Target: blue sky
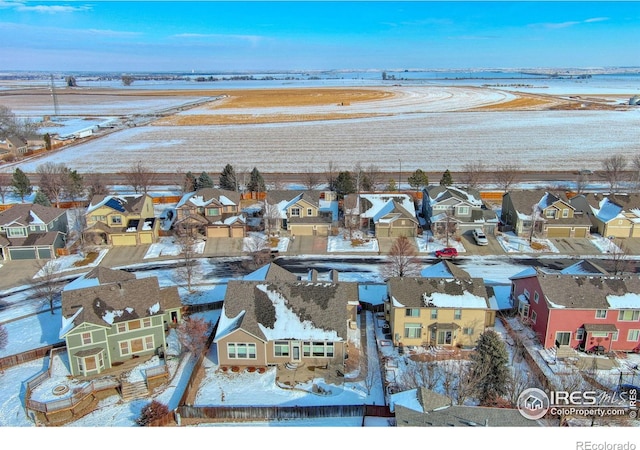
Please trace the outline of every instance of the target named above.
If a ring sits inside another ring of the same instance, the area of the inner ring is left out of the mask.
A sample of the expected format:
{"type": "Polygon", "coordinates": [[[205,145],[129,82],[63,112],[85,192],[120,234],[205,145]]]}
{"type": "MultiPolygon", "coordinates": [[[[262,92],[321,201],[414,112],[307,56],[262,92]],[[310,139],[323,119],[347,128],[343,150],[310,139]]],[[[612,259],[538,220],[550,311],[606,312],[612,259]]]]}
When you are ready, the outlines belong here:
{"type": "Polygon", "coordinates": [[[184,71],[209,72],[353,69],[400,69],[573,67],[640,66],[640,2],[567,2],[397,1],[313,2],[231,1],[43,1],[0,0],[0,70],[87,71],[141,72],[148,71],[184,71]]]}

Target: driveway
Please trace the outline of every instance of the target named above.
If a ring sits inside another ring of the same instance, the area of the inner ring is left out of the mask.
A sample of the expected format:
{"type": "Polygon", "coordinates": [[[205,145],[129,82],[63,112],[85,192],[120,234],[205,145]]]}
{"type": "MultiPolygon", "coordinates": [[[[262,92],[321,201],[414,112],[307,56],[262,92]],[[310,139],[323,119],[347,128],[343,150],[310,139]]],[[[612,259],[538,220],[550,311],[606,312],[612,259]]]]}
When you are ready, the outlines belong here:
{"type": "Polygon", "coordinates": [[[144,262],[144,257],[149,249],[150,245],[149,243],[144,245],[134,246],[116,246],[109,249],[109,250],[102,260],[101,265],[110,268],[125,266],[144,262]]]}
{"type": "Polygon", "coordinates": [[[481,246],[476,244],[474,238],[470,233],[462,234],[462,243],[465,249],[465,253],[460,256],[487,256],[504,255],[505,253],[503,248],[494,236],[487,234],[488,245],[481,246]]]}
{"type": "Polygon", "coordinates": [[[558,250],[561,254],[569,256],[592,255],[601,255],[602,253],[597,247],[593,245],[590,239],[586,238],[558,238],[556,239],[549,239],[551,242],[558,250]]]}

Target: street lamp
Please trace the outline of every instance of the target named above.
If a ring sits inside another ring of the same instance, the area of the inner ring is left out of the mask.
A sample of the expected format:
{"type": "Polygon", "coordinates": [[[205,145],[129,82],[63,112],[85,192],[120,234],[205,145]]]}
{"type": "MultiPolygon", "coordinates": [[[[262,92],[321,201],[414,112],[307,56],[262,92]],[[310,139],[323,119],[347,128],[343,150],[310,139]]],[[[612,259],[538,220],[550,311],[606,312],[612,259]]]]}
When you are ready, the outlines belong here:
{"type": "Polygon", "coordinates": [[[400,190],[401,177],[402,169],[402,164],[401,159],[398,159],[399,163],[399,174],[397,188],[399,192],[400,190]]]}

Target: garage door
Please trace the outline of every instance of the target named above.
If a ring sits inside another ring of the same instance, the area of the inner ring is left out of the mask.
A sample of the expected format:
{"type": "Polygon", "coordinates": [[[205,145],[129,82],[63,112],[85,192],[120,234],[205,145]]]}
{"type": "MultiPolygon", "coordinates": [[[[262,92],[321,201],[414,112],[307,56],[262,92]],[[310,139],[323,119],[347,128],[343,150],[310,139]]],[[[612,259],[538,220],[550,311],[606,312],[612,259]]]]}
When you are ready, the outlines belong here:
{"type": "Polygon", "coordinates": [[[313,226],[305,225],[291,225],[290,230],[290,231],[292,235],[303,236],[312,236],[314,231],[312,227],[313,226]]]}
{"type": "Polygon", "coordinates": [[[51,250],[49,247],[44,247],[42,248],[38,248],[38,257],[41,259],[52,259],[51,250]]]}
{"type": "Polygon", "coordinates": [[[140,234],[140,240],[141,244],[149,244],[153,243],[153,237],[150,233],[146,233],[144,234],[140,234]]]}
{"type": "Polygon", "coordinates": [[[574,234],[575,237],[578,238],[583,238],[587,236],[587,229],[581,228],[576,228],[574,234]]]}
{"type": "Polygon", "coordinates": [[[220,228],[208,227],[207,230],[207,237],[214,238],[228,237],[229,232],[227,228],[220,228]]]}
{"type": "Polygon", "coordinates": [[[570,235],[570,229],[568,228],[548,228],[547,231],[547,237],[550,238],[560,238],[569,237],[570,235]]]}
{"type": "Polygon", "coordinates": [[[115,246],[135,246],[136,244],[136,236],[134,235],[116,235],[112,236],[112,244],[115,246]]]}
{"type": "Polygon", "coordinates": [[[13,249],[9,248],[9,253],[11,261],[12,260],[36,259],[36,254],[35,249],[13,249]]]}
{"type": "Polygon", "coordinates": [[[232,228],[231,231],[232,237],[236,238],[240,238],[245,237],[243,228],[232,228]]]}

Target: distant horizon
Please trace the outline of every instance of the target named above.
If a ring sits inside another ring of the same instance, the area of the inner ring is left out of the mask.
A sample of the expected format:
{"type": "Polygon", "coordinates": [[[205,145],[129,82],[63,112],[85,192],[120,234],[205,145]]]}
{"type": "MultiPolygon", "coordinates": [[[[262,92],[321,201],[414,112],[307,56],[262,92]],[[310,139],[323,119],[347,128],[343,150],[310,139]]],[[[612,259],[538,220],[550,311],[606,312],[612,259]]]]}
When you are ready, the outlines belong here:
{"type": "Polygon", "coordinates": [[[462,70],[470,68],[582,68],[624,67],[640,50],[637,35],[640,12],[637,2],[579,1],[332,1],[97,1],[76,1],[0,0],[0,32],[3,37],[0,58],[13,71],[140,73],[235,73],[302,72],[336,70],[372,70],[363,68],[410,68],[462,70]]]}

